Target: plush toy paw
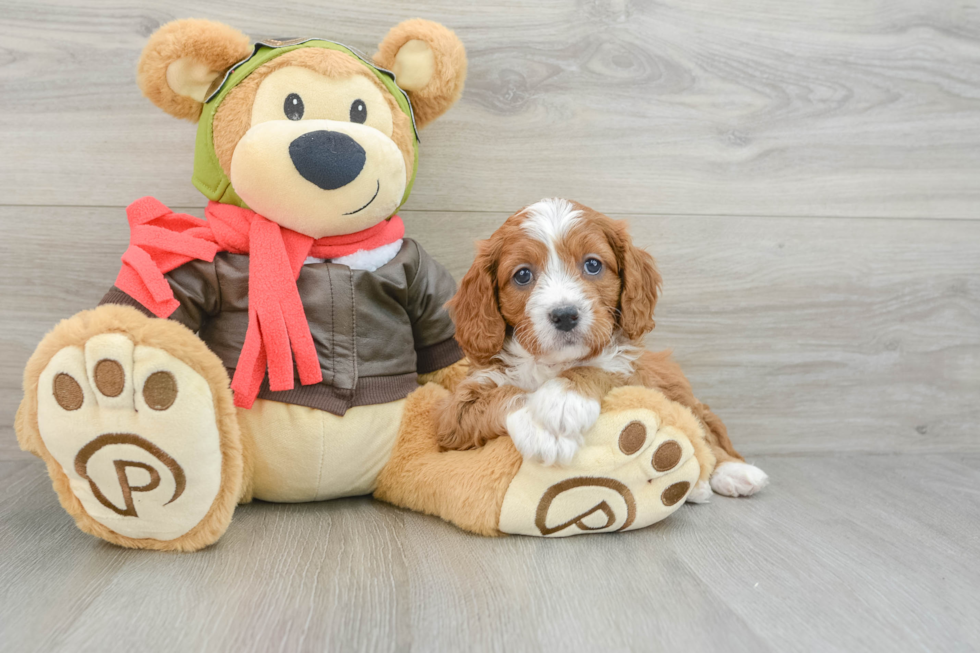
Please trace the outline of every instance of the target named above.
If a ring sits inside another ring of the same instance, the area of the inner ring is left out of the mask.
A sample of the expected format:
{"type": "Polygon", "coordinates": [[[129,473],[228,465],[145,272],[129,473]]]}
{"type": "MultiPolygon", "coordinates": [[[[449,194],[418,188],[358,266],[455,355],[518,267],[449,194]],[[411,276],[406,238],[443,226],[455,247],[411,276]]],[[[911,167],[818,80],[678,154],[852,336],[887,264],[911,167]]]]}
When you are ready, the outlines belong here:
{"type": "MultiPolygon", "coordinates": [[[[208,544],[223,532],[230,518],[240,486],[223,487],[223,458],[241,465],[241,450],[229,451],[226,437],[223,441],[213,393],[207,380],[185,362],[159,348],[137,344],[125,333],[100,333],[77,345],[63,347],[52,356],[37,378],[36,429],[44,448],[37,452],[47,461],[63,504],[86,531],[125,546],[192,550],[208,544]],[[191,532],[192,541],[180,540],[191,532]]],[[[166,324],[163,332],[182,327],[166,324]]],[[[197,339],[188,332],[181,337],[197,339]]],[[[143,329],[151,332],[155,324],[143,329]]]]}
{"type": "Polygon", "coordinates": [[[637,529],[662,520],[681,506],[698,480],[700,469],[691,440],[702,436],[695,421],[657,391],[633,388],[630,392],[644,400],[633,405],[650,406],[604,412],[584,437],[583,445],[565,467],[551,467],[526,457],[509,487],[501,509],[499,530],[505,533],[560,537],[586,533],[607,532],[637,529]]]}

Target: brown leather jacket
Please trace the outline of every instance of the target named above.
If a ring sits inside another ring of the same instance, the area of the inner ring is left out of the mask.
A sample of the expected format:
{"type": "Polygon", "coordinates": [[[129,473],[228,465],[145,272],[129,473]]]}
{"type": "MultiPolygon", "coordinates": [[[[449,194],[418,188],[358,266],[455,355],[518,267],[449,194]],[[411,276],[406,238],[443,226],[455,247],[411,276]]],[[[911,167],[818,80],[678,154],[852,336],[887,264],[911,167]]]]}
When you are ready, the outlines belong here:
{"type": "MultiPolygon", "coordinates": [[[[444,306],[455,292],[455,283],[451,275],[413,240],[406,238],[394,259],[375,271],[356,270],[329,262],[304,265],[297,283],[323,372],[322,383],[302,387],[297,376],[293,390],[272,392],[266,378],[258,398],[313,407],[342,416],[349,407],[390,402],[403,398],[417,386],[417,375],[441,369],[459,361],[463,355],[454,338],[455,328],[444,306]]],[[[232,376],[245,338],[248,321],[248,256],[226,253],[217,254],[213,262],[193,261],[165,274],[181,306],[169,317],[192,329],[219,356],[232,376]]],[[[153,315],[124,292],[113,286],[100,303],[131,305],[153,315]]]]}

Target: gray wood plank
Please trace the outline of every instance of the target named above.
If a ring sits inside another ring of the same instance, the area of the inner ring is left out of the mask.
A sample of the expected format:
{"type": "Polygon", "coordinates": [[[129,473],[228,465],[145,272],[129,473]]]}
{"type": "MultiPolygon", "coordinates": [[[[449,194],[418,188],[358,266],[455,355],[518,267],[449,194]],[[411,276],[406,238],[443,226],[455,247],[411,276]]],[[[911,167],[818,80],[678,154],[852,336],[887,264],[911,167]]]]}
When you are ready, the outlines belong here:
{"type": "Polygon", "coordinates": [[[471,53],[470,80],[461,105],[423,134],[421,171],[409,209],[506,211],[545,195],[571,195],[612,212],[665,214],[886,216],[976,218],[980,187],[980,3],[857,0],[794,4],[759,0],[628,2],[622,0],[466,3],[449,0],[365,3],[302,0],[288,4],[246,1],[156,3],[149,0],[4,2],[0,2],[0,37],[4,53],[0,67],[0,133],[6,152],[0,159],[0,203],[15,205],[122,205],[150,193],[173,205],[196,205],[200,199],[189,183],[194,127],[163,115],[139,95],[132,73],[142,44],[158,24],[178,17],[197,16],[225,20],[256,36],[317,33],[371,51],[390,25],[419,14],[456,28],[471,53]]]}
{"type": "MultiPolygon", "coordinates": [[[[651,348],[673,348],[699,394],[727,421],[735,441],[745,454],[818,451],[980,451],[977,427],[980,417],[980,222],[971,221],[631,216],[634,239],[657,257],[666,285],[657,313],[658,327],[647,341],[651,348]]],[[[121,208],[0,208],[0,242],[18,243],[0,264],[5,283],[0,291],[0,424],[10,425],[19,399],[22,368],[37,342],[58,320],[95,305],[115,277],[128,234],[121,208]],[[52,252],[52,232],[76,244],[70,249],[52,252]]],[[[506,214],[404,212],[409,231],[459,279],[472,262],[472,240],[490,234],[506,214]]],[[[8,428],[0,454],[18,457],[8,428]]]]}
{"type": "Polygon", "coordinates": [[[760,461],[774,479],[769,490],[748,501],[717,497],[707,506],[686,506],[666,522],[635,533],[548,541],[517,537],[494,540],[469,536],[442,522],[361,499],[302,505],[255,504],[239,508],[227,535],[212,549],[187,555],[123,551],[78,532],[57,504],[40,463],[26,464],[0,482],[0,649],[14,651],[139,650],[488,650],[889,651],[974,650],[980,643],[977,553],[980,539],[979,457],[952,455],[810,455],[802,457],[765,457],[760,461]]]}

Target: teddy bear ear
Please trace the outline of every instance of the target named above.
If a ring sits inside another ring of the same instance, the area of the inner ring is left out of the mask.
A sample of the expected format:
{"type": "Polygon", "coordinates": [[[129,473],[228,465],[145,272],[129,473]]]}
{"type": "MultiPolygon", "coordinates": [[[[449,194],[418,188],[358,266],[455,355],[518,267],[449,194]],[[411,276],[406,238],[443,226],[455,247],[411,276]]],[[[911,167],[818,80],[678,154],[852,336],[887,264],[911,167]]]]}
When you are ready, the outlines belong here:
{"type": "Polygon", "coordinates": [[[150,38],[141,55],[137,69],[137,82],[143,94],[164,111],[176,117],[193,121],[199,118],[207,91],[216,78],[223,76],[229,67],[248,56],[252,51],[250,39],[241,32],[221,23],[197,19],[185,19],[168,23],[159,28],[150,38]]]}
{"type": "Polygon", "coordinates": [[[420,128],[439,117],[455,103],[461,95],[466,75],[467,63],[465,50],[462,43],[452,31],[438,23],[421,19],[414,19],[403,22],[392,28],[379,45],[379,50],[373,59],[376,64],[395,73],[397,84],[407,92],[412,102],[416,125],[420,128]]]}

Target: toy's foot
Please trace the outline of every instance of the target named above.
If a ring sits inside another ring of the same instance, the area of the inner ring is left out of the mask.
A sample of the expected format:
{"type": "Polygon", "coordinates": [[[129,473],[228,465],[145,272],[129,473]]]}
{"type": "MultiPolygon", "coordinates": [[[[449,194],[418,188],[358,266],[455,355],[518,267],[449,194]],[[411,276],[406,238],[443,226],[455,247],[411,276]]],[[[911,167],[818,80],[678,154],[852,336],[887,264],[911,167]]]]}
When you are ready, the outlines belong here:
{"type": "Polygon", "coordinates": [[[711,487],[715,493],[730,497],[751,496],[765,487],[769,481],[768,475],[758,467],[744,462],[726,462],[718,465],[712,474],[710,480],[711,487]]]}
{"type": "MultiPolygon", "coordinates": [[[[509,487],[501,509],[500,530],[506,533],[557,537],[588,533],[630,530],[644,527],[667,517],[681,506],[698,480],[700,468],[690,440],[702,436],[692,417],[676,420],[677,408],[665,411],[642,408],[604,412],[592,429],[585,434],[584,443],[566,467],[551,467],[526,459],[509,487]]],[[[651,405],[672,403],[655,391],[642,389],[655,399],[651,405]]]]}
{"type": "MultiPolygon", "coordinates": [[[[137,344],[124,333],[100,333],[79,344],[58,349],[38,376],[36,426],[43,447],[34,447],[47,462],[63,504],[86,531],[126,547],[191,550],[210,544],[225,530],[240,489],[241,455],[237,432],[223,438],[214,395],[208,381],[191,366],[161,348],[137,344]],[[229,483],[222,463],[238,468],[238,481],[229,483]]],[[[178,335],[193,338],[189,332],[178,335]]]]}

